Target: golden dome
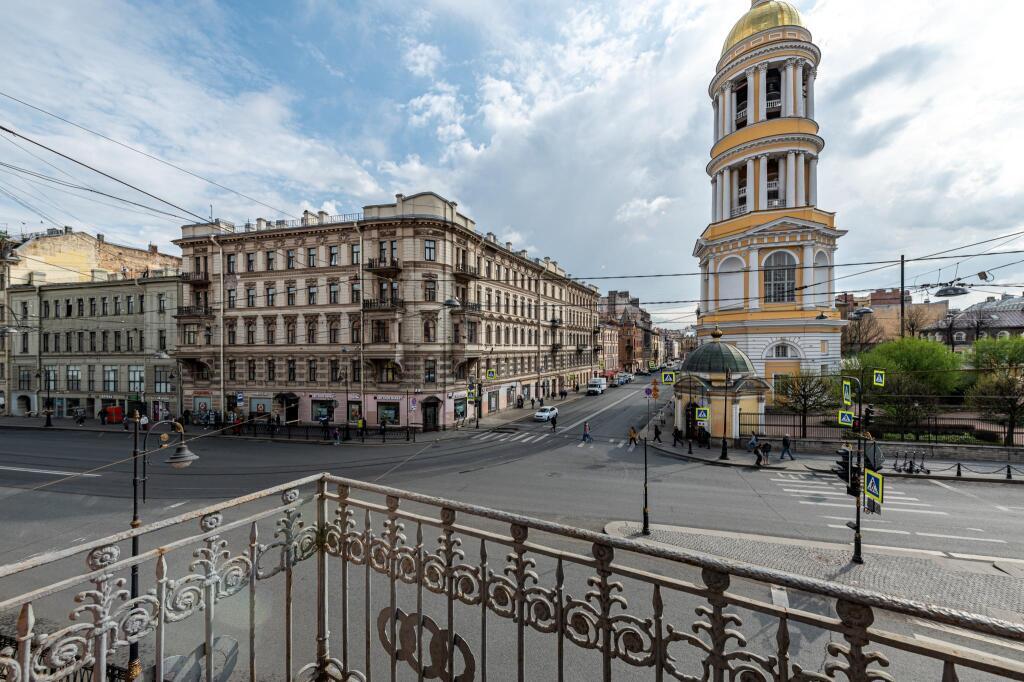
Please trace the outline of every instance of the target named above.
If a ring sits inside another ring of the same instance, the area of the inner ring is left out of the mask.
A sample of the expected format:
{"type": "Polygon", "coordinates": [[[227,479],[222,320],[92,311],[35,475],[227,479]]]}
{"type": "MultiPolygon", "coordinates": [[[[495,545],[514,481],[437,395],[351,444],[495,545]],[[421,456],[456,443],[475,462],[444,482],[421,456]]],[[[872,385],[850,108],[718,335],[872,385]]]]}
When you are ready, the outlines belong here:
{"type": "Polygon", "coordinates": [[[787,2],[780,0],[754,0],[754,5],[734,26],[727,37],[722,52],[723,56],[731,48],[750,36],[765,30],[785,26],[797,26],[804,27],[797,9],[787,2]]]}

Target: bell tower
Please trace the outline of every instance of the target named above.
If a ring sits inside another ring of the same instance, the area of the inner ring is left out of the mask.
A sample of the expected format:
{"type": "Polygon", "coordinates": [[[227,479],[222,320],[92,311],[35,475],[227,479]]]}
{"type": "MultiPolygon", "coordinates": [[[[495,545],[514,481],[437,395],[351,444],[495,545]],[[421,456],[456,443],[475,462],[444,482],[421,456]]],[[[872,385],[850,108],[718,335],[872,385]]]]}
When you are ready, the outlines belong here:
{"type": "Polygon", "coordinates": [[[751,359],[756,371],[769,382],[799,373],[833,372],[839,368],[842,321],[834,307],[833,264],[838,239],[846,233],[835,226],[835,214],[818,208],[818,162],[824,146],[815,117],[815,82],[821,54],[795,8],[782,0],[755,0],[729,33],[708,92],[713,116],[713,139],[707,172],[711,180],[711,220],[695,244],[693,255],[699,260],[702,276],[698,336],[705,342],[716,325],[724,332],[723,342],[734,344],[751,359]]]}

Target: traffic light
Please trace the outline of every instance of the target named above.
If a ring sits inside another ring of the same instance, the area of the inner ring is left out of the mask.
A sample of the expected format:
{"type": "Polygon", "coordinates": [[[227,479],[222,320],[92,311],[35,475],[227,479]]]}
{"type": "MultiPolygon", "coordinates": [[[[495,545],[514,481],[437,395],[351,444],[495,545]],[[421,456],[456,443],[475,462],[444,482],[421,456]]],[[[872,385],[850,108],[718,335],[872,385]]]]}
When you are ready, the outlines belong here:
{"type": "Polygon", "coordinates": [[[874,408],[872,404],[867,404],[864,409],[863,420],[863,430],[869,430],[874,416],[874,408]]]}
{"type": "Polygon", "coordinates": [[[853,496],[859,496],[859,490],[860,472],[858,467],[852,463],[852,456],[849,448],[840,448],[836,452],[841,458],[837,460],[831,470],[847,485],[847,494],[853,496]]]}

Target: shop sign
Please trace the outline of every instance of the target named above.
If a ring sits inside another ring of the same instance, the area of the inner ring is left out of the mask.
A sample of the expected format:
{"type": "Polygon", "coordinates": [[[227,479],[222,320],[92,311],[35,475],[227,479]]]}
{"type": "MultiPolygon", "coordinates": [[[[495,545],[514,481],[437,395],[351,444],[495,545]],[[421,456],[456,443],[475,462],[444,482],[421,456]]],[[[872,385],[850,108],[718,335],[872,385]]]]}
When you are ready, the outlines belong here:
{"type": "Polygon", "coordinates": [[[386,395],[380,395],[372,397],[378,401],[401,401],[403,398],[403,396],[386,395]]]}
{"type": "Polygon", "coordinates": [[[311,399],[318,400],[330,400],[336,397],[336,393],[315,393],[310,395],[311,399]]]}

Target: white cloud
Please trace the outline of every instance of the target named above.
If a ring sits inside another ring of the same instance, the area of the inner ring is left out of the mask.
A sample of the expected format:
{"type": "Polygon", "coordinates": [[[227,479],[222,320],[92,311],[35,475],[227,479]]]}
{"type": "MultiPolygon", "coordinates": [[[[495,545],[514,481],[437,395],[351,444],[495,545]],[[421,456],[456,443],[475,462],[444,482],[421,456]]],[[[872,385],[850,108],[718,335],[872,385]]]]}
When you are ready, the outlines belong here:
{"type": "Polygon", "coordinates": [[[658,196],[650,200],[638,198],[634,199],[620,206],[615,215],[615,219],[620,222],[627,223],[637,220],[647,219],[659,215],[664,215],[666,211],[673,202],[673,199],[665,196],[658,196]]]}
{"type": "Polygon", "coordinates": [[[403,63],[412,74],[418,76],[432,78],[443,61],[442,53],[437,46],[425,43],[414,43],[407,48],[403,54],[403,63]]]}

